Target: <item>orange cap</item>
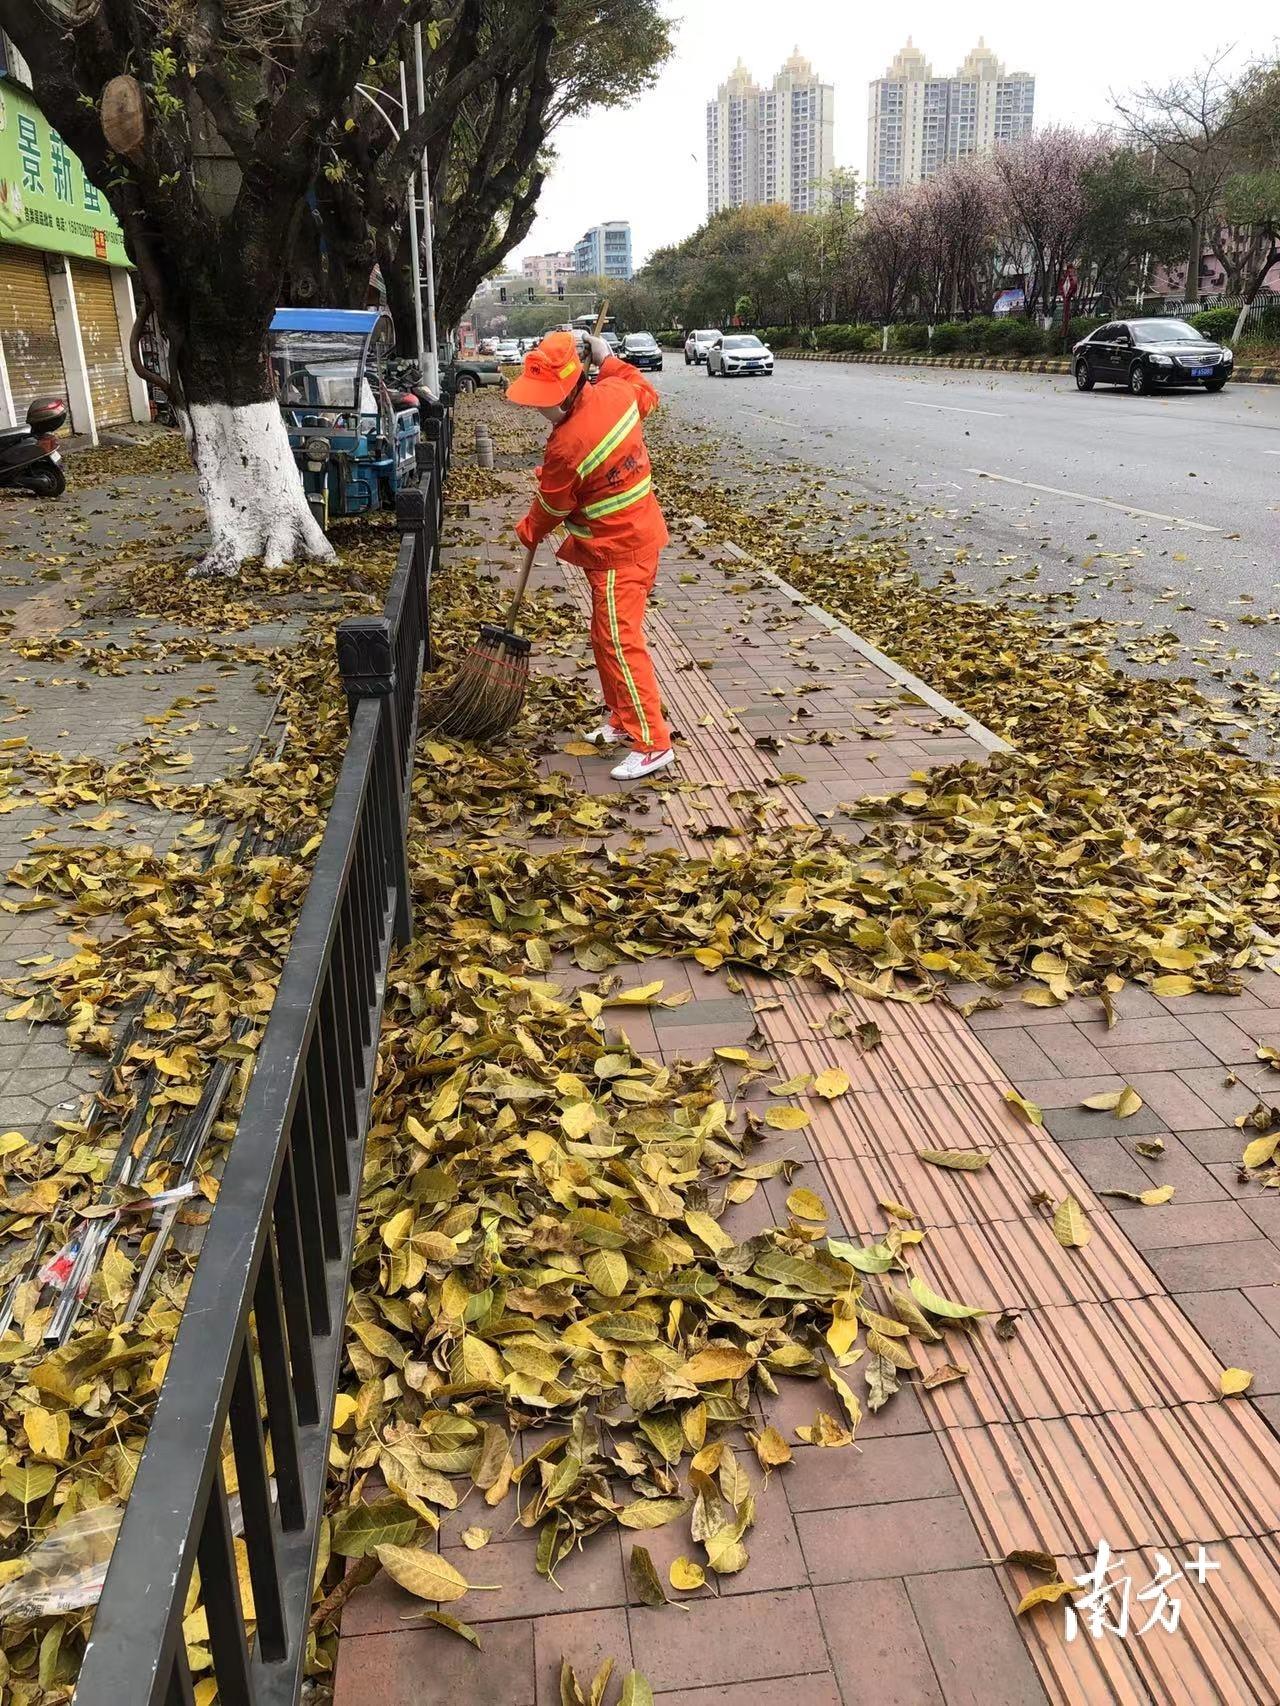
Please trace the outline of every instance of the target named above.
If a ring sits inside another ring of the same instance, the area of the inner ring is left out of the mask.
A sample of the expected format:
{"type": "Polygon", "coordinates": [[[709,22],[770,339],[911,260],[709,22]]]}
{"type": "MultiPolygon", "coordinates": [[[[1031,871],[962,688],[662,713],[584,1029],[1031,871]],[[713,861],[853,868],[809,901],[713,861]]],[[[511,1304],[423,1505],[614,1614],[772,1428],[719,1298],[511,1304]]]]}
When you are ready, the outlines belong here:
{"type": "Polygon", "coordinates": [[[522,374],[507,387],[506,398],[514,403],[542,407],[556,406],[564,402],[576,387],[583,371],[574,334],[563,331],[553,331],[525,355],[522,374]]]}

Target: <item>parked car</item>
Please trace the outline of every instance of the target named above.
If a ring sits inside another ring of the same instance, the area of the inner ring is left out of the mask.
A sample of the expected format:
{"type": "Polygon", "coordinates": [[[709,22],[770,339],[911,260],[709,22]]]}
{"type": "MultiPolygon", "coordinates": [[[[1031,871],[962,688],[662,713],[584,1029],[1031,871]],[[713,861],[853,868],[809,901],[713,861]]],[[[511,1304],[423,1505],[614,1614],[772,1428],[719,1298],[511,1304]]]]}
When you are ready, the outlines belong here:
{"type": "Polygon", "coordinates": [[[496,348],[496,341],[491,338],[484,338],[479,342],[478,349],[478,353],[482,356],[494,356],[496,348]]]}
{"type": "Polygon", "coordinates": [[[496,346],[495,355],[499,363],[503,365],[519,365],[522,359],[520,342],[516,339],[501,339],[496,346]]]}
{"type": "Polygon", "coordinates": [[[504,377],[496,360],[491,358],[458,358],[446,363],[442,369],[442,385],[445,391],[454,394],[471,392],[485,386],[499,386],[504,383],[504,377]]]}
{"type": "Polygon", "coordinates": [[[1233,373],[1233,351],[1208,338],[1186,321],[1170,317],[1109,322],[1073,346],[1074,372],[1078,390],[1089,391],[1098,382],[1126,387],[1133,395],[1143,395],[1156,388],[1200,384],[1209,392],[1219,392],[1233,373]]]}
{"type": "Polygon", "coordinates": [[[622,358],[639,369],[647,369],[661,372],[663,368],[663,351],[649,332],[626,334],[623,341],[622,358]]]}
{"type": "Polygon", "coordinates": [[[706,358],[708,377],[760,374],[768,377],[773,375],[774,358],[767,346],[754,334],[734,334],[717,335],[715,340],[709,347],[706,358]]]}
{"type": "Polygon", "coordinates": [[[692,330],[686,338],[684,348],[686,365],[704,363],[707,358],[707,352],[712,342],[720,336],[718,329],[692,330]]]}
{"type": "Polygon", "coordinates": [[[609,346],[611,353],[615,356],[620,356],[622,352],[622,345],[616,332],[606,329],[600,334],[609,346]]]}

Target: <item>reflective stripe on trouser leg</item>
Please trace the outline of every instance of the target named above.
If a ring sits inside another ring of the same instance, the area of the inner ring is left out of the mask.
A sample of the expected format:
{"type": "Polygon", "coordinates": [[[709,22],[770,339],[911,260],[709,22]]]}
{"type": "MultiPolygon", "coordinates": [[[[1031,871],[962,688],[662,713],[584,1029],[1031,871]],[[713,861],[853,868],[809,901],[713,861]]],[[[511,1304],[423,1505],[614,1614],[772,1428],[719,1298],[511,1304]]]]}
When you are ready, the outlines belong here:
{"type": "Polygon", "coordinates": [[[643,622],[647,598],[656,578],[656,564],[648,565],[630,564],[591,575],[593,599],[602,599],[608,623],[608,643],[597,657],[603,680],[611,676],[616,694],[616,721],[640,750],[662,750],[670,745],[670,733],[662,714],[661,701],[653,666],[644,641],[643,622]]]}
{"type": "Polygon", "coordinates": [[[619,711],[620,702],[626,696],[619,675],[614,665],[607,604],[602,589],[595,580],[589,577],[589,584],[592,600],[592,610],[590,626],[590,641],[601,687],[601,694],[611,721],[620,729],[623,725],[619,711]]]}

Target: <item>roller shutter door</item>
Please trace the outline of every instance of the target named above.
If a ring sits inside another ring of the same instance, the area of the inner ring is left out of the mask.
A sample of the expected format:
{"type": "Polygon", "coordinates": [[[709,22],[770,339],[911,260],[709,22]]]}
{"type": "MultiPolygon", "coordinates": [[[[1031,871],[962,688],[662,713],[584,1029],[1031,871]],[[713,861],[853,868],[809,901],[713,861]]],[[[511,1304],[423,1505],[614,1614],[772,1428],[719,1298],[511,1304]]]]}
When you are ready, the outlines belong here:
{"type": "Polygon", "coordinates": [[[0,332],[17,420],[23,422],[28,405],[36,396],[66,396],[66,383],[43,255],[38,251],[0,243],[0,332]]]}
{"type": "Polygon", "coordinates": [[[110,270],[106,265],[74,259],[71,263],[75,299],[97,428],[130,422],[132,414],[127,381],[126,356],[122,348],[110,270]]]}

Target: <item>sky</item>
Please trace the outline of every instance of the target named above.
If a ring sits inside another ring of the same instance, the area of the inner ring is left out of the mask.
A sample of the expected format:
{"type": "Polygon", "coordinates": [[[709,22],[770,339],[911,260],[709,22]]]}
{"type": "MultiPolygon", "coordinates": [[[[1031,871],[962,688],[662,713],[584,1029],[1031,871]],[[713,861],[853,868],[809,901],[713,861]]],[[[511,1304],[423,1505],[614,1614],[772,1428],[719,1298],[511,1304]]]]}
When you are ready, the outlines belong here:
{"type": "Polygon", "coordinates": [[[848,0],[663,0],[663,8],[676,23],[676,51],[655,86],[628,108],[566,120],[554,137],[557,160],[541,198],[538,219],[518,255],[570,249],[587,227],[608,219],[630,219],[637,267],[652,250],[687,236],[706,218],[705,106],[740,55],[758,83],[766,84],[796,47],[835,88],[835,164],[865,171],[867,84],[881,76],[910,33],[938,75],[952,75],[981,35],[1010,70],[1030,71],[1036,78],[1035,124],[1105,124],[1111,113],[1108,91],[1171,80],[1217,46],[1232,46],[1241,58],[1275,50],[1276,29],[1263,6],[1237,11],[1229,34],[1217,38],[1203,8],[1177,0],[1153,17],[1149,9],[1123,5],[1095,15],[1052,4],[1013,9],[933,0],[913,0],[905,6],[855,6],[848,0]]]}

